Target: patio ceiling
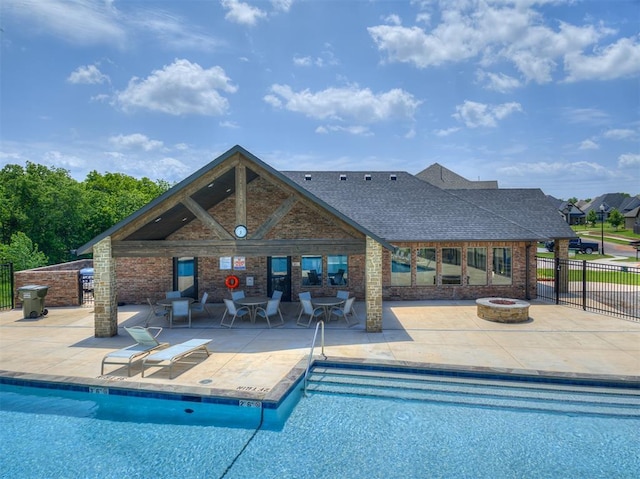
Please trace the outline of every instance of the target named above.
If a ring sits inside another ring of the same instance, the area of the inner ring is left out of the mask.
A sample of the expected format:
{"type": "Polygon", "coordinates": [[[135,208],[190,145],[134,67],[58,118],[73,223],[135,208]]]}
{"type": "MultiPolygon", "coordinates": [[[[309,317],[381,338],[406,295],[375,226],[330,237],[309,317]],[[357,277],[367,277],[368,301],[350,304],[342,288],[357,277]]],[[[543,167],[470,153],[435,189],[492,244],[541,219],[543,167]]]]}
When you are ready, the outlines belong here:
{"type": "MultiPolygon", "coordinates": [[[[182,201],[157,214],[148,222],[124,238],[127,241],[137,241],[160,240],[165,239],[197,217],[182,201]]],[[[204,210],[208,210],[229,197],[235,194],[236,187],[235,178],[236,168],[231,168],[188,196],[204,210]]],[[[256,172],[246,169],[247,185],[259,176],[256,172]]]]}

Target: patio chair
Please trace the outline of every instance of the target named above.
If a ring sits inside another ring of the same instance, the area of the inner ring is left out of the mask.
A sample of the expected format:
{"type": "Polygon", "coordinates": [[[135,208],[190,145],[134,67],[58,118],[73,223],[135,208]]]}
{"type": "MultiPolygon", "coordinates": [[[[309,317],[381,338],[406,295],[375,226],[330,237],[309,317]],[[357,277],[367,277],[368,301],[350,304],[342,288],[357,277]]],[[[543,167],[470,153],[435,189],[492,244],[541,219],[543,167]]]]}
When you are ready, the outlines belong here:
{"type": "MultiPolygon", "coordinates": [[[[200,339],[196,338],[185,342],[171,346],[167,348],[151,354],[145,357],[143,361],[142,372],[142,377],[144,377],[146,367],[158,367],[160,368],[169,367],[169,378],[172,379],[172,369],[174,364],[179,361],[184,363],[183,359],[199,351],[205,352],[207,357],[211,354],[206,345],[211,342],[211,339],[200,339]]],[[[196,364],[198,363],[192,362],[186,364],[196,364]]]]}
{"type": "Polygon", "coordinates": [[[340,291],[337,291],[336,297],[342,299],[346,300],[349,299],[349,293],[348,291],[344,291],[338,290],[340,291]]]}
{"type": "Polygon", "coordinates": [[[101,366],[101,375],[104,375],[104,368],[106,364],[123,365],[127,365],[127,376],[131,376],[130,372],[132,363],[143,358],[154,351],[169,347],[169,343],[161,343],[156,339],[162,330],[162,327],[152,327],[148,328],[139,326],[135,326],[130,328],[124,328],[137,343],[133,345],[116,351],[111,352],[104,356],[101,366]],[[151,330],[157,330],[156,334],[152,334],[151,330]]]}
{"type": "Polygon", "coordinates": [[[155,318],[168,318],[169,312],[167,308],[154,305],[149,297],[147,301],[149,305],[149,311],[146,319],[144,325],[145,329],[149,325],[150,321],[155,318]]]}
{"type": "Polygon", "coordinates": [[[297,312],[298,316],[303,310],[302,302],[302,299],[305,299],[311,301],[311,293],[309,292],[303,292],[298,294],[300,302],[299,308],[297,312]]]}
{"type": "Polygon", "coordinates": [[[356,322],[352,323],[349,322],[349,316],[353,314],[353,304],[355,300],[355,296],[351,298],[347,299],[343,307],[332,307],[330,313],[330,317],[334,315],[338,318],[343,317],[347,323],[348,327],[351,327],[359,322],[356,318],[356,322]]]}
{"type": "Polygon", "coordinates": [[[188,320],[188,327],[191,328],[191,311],[189,301],[185,299],[186,300],[177,300],[173,301],[169,317],[170,328],[172,328],[174,320],[177,318],[184,318],[188,320]]]}
{"type": "Polygon", "coordinates": [[[281,321],[279,325],[284,325],[284,320],[281,313],[279,309],[280,299],[272,299],[267,302],[266,308],[260,307],[256,308],[256,317],[259,316],[263,318],[267,321],[269,328],[271,328],[270,316],[275,316],[277,313],[279,316],[281,321]]]}
{"type": "Polygon", "coordinates": [[[181,296],[181,292],[179,291],[169,291],[165,293],[165,298],[167,299],[180,298],[181,296]]]}
{"type": "Polygon", "coordinates": [[[245,298],[245,292],[242,290],[238,290],[240,291],[232,291],[231,294],[232,300],[235,301],[235,300],[245,298]]]}
{"type": "Polygon", "coordinates": [[[320,285],[321,281],[318,275],[317,270],[311,270],[307,273],[309,284],[312,285],[320,285]]]}
{"type": "Polygon", "coordinates": [[[231,300],[225,298],[223,300],[226,306],[226,309],[221,320],[220,325],[231,328],[234,322],[237,317],[242,317],[246,315],[251,315],[250,310],[248,306],[237,307],[235,303],[231,300]],[[229,324],[225,324],[224,320],[228,313],[231,318],[231,322],[229,324]]]}
{"type": "Polygon", "coordinates": [[[190,308],[192,313],[195,312],[205,312],[210,318],[210,314],[207,308],[206,302],[208,298],[208,292],[204,292],[200,301],[201,302],[196,302],[192,304],[191,304],[190,308]]]}
{"type": "Polygon", "coordinates": [[[324,314],[324,308],[320,307],[314,308],[310,300],[302,298],[300,298],[302,309],[299,315],[296,323],[297,325],[309,327],[313,319],[317,319],[324,314]],[[307,323],[301,322],[303,315],[308,315],[308,319],[307,323]]]}
{"type": "MultiPolygon", "coordinates": [[[[272,298],[270,299],[276,299],[280,301],[281,300],[283,295],[283,291],[278,290],[274,290],[272,294],[272,298]]],[[[280,305],[278,305],[278,310],[280,313],[281,315],[280,305]]]]}

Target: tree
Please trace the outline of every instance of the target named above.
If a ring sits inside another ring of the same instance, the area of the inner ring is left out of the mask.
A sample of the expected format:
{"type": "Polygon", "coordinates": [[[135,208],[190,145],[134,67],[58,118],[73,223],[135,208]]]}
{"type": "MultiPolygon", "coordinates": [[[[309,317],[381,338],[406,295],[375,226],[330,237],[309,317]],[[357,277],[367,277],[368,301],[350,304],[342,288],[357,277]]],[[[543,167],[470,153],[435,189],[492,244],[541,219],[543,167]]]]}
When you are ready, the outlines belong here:
{"type": "Polygon", "coordinates": [[[589,211],[586,218],[587,223],[591,224],[594,227],[598,219],[598,214],[597,216],[595,209],[594,211],[593,209],[589,211]]]}
{"type": "Polygon", "coordinates": [[[578,201],[577,197],[572,197],[567,200],[569,204],[575,205],[578,201]]]}
{"type": "Polygon", "coordinates": [[[45,254],[38,249],[38,245],[33,243],[29,237],[21,232],[19,232],[12,235],[11,240],[9,244],[0,244],[0,263],[6,263],[10,262],[14,264],[14,270],[19,271],[48,265],[48,260],[45,254]]]}
{"type": "Polygon", "coordinates": [[[618,229],[619,226],[624,223],[624,217],[617,209],[613,209],[609,214],[609,216],[607,220],[610,224],[610,225],[616,229],[618,229]]]}

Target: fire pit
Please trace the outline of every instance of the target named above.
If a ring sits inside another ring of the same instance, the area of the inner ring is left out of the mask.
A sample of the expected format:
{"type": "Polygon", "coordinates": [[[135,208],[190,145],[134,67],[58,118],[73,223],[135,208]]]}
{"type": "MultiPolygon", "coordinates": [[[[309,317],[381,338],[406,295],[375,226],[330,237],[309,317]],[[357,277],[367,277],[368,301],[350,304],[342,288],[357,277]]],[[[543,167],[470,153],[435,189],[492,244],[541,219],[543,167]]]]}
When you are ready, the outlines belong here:
{"type": "Polygon", "coordinates": [[[489,321],[505,323],[517,323],[529,320],[529,303],[518,299],[500,298],[481,298],[476,300],[478,317],[489,321]]]}

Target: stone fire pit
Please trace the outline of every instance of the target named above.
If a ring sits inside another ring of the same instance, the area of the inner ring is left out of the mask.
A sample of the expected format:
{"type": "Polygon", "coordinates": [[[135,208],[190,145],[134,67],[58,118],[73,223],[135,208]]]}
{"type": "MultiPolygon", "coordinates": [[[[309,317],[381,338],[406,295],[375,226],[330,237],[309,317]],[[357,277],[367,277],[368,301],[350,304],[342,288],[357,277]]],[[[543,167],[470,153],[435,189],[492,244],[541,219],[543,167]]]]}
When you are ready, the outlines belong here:
{"type": "Polygon", "coordinates": [[[497,298],[481,298],[476,300],[478,317],[489,321],[505,323],[517,323],[529,320],[529,303],[523,300],[495,297],[497,298]]]}

